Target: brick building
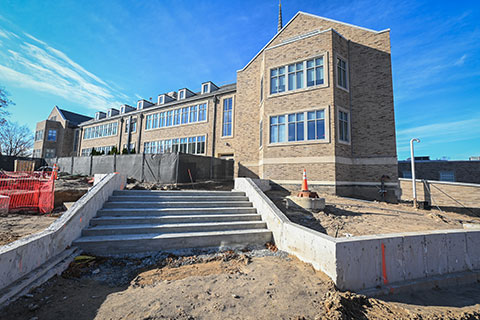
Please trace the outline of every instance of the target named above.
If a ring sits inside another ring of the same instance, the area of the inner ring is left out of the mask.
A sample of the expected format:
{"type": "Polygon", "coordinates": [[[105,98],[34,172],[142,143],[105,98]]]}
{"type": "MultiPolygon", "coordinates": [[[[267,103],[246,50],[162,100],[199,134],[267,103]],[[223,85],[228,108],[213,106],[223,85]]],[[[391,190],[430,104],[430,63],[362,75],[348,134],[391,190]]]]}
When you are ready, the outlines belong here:
{"type": "Polygon", "coordinates": [[[123,104],[120,108],[96,113],[95,118],[79,124],[77,131],[80,138],[76,151],[79,156],[88,156],[92,149],[109,152],[113,147],[147,153],[184,152],[235,159],[236,175],[270,179],[287,188],[295,189],[300,185],[303,168],[307,169],[310,189],[349,196],[379,198],[380,177],[387,176],[387,198],[393,201],[398,197],[398,178],[389,30],[375,31],[305,13],[299,12],[269,41],[247,65],[237,72],[237,83],[218,87],[212,82],[201,83],[200,92],[193,92],[186,88],[158,95],[157,101],[140,100],[135,107],[123,104]]]}
{"type": "Polygon", "coordinates": [[[34,143],[33,158],[45,158],[60,157],[76,155],[80,140],[79,124],[91,119],[91,117],[86,116],[61,109],[55,106],[46,120],[37,123],[34,139],[34,143]]]}
{"type": "MultiPolygon", "coordinates": [[[[480,161],[476,160],[464,161],[430,160],[415,160],[415,171],[416,179],[441,181],[458,182],[480,184],[480,161]]],[[[398,165],[399,177],[411,179],[412,177],[410,160],[405,160],[403,161],[399,161],[398,165]]]]}

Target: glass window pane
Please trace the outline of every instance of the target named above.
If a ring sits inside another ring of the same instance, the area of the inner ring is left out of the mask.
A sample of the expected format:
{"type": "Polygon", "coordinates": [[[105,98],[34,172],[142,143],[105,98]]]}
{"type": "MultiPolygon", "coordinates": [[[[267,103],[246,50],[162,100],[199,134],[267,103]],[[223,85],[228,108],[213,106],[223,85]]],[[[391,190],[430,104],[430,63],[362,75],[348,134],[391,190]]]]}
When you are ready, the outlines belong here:
{"type": "Polygon", "coordinates": [[[278,133],[279,137],[278,138],[278,142],[284,142],[286,138],[285,125],[286,124],[279,124],[278,127],[278,133]]]}
{"type": "Polygon", "coordinates": [[[271,143],[275,143],[278,142],[278,126],[276,125],[272,125],[270,129],[270,141],[271,143]]]}
{"type": "Polygon", "coordinates": [[[307,86],[313,86],[315,85],[314,76],[314,69],[308,69],[307,72],[307,86]]]}
{"type": "Polygon", "coordinates": [[[299,71],[301,72],[297,72],[296,75],[297,75],[296,78],[297,89],[303,88],[304,87],[303,76],[303,71],[299,71]]]}
{"type": "Polygon", "coordinates": [[[303,141],[304,139],[304,122],[298,122],[297,125],[297,141],[303,141]]]}
{"type": "Polygon", "coordinates": [[[273,95],[273,93],[277,93],[278,91],[277,86],[278,78],[274,77],[276,78],[271,78],[271,91],[270,91],[273,95]]]}
{"type": "Polygon", "coordinates": [[[308,140],[314,140],[316,135],[315,128],[315,121],[308,121],[307,126],[307,136],[308,140]]]}
{"type": "Polygon", "coordinates": [[[320,111],[316,111],[316,118],[319,119],[324,119],[324,110],[318,110],[320,111]]]}
{"type": "Polygon", "coordinates": [[[296,116],[296,120],[299,121],[303,121],[304,119],[304,113],[297,113],[296,116]]]}
{"type": "Polygon", "coordinates": [[[288,117],[288,121],[290,122],[294,122],[295,120],[295,114],[289,114],[288,117]]]}
{"type": "Polygon", "coordinates": [[[295,88],[295,73],[289,73],[288,78],[288,90],[294,90],[295,88]]]}
{"type": "Polygon", "coordinates": [[[272,69],[271,72],[271,77],[273,77],[277,75],[277,69],[272,69]]]}
{"type": "Polygon", "coordinates": [[[325,126],[323,118],[322,120],[317,120],[317,128],[316,138],[319,139],[325,139],[325,126]]]}
{"type": "Polygon", "coordinates": [[[309,112],[307,112],[307,119],[310,120],[315,119],[315,112],[313,111],[309,112]]]}
{"type": "Polygon", "coordinates": [[[324,78],[323,67],[317,67],[316,70],[316,85],[319,85],[324,83],[324,78]]]}
{"type": "Polygon", "coordinates": [[[295,70],[295,64],[292,64],[288,66],[288,72],[294,72],[295,70]]]}
{"type": "Polygon", "coordinates": [[[317,58],[315,61],[316,66],[324,65],[323,64],[323,57],[319,57],[321,58],[317,58]]]}
{"type": "Polygon", "coordinates": [[[307,63],[307,68],[312,68],[314,65],[314,60],[308,60],[307,63]]]}
{"type": "Polygon", "coordinates": [[[297,72],[299,70],[303,70],[303,62],[299,63],[298,64],[297,62],[296,67],[297,72]]]}
{"type": "Polygon", "coordinates": [[[274,116],[270,118],[271,125],[272,124],[277,124],[277,120],[278,120],[276,116],[274,116]]]}
{"type": "Polygon", "coordinates": [[[281,67],[277,70],[279,70],[279,75],[281,75],[285,73],[285,67],[281,67]]]}
{"type": "Polygon", "coordinates": [[[282,116],[278,116],[278,123],[285,123],[285,115],[280,115],[282,116]]]}
{"type": "Polygon", "coordinates": [[[288,126],[288,141],[296,141],[295,132],[296,134],[296,128],[295,123],[289,123],[288,126]]]}
{"type": "Polygon", "coordinates": [[[278,81],[279,82],[278,87],[278,92],[284,92],[285,90],[285,76],[283,75],[284,76],[279,76],[278,81]]]}

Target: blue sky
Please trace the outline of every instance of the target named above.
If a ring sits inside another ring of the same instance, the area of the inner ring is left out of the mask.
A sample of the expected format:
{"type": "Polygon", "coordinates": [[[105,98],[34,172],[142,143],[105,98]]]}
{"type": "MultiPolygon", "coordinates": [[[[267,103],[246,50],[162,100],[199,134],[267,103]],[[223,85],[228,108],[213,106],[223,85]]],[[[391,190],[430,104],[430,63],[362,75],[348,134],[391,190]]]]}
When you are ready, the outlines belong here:
{"type": "MultiPolygon", "coordinates": [[[[118,106],[123,103],[134,104],[140,98],[155,98],[158,94],[186,87],[198,92],[201,82],[212,80],[218,85],[236,82],[236,70],[240,69],[276,34],[278,2],[274,0],[208,1],[31,1],[1,0],[0,5],[0,85],[9,91],[16,105],[11,107],[11,119],[34,129],[36,122],[45,119],[54,105],[76,112],[92,115],[95,111],[118,106]]],[[[432,159],[447,157],[451,159],[466,159],[480,153],[480,1],[392,1],[284,0],[282,4],[284,24],[299,10],[377,30],[391,29],[392,60],[394,87],[398,158],[405,159],[409,156],[408,140],[415,136],[422,140],[416,147],[416,155],[430,155],[432,159]]]]}

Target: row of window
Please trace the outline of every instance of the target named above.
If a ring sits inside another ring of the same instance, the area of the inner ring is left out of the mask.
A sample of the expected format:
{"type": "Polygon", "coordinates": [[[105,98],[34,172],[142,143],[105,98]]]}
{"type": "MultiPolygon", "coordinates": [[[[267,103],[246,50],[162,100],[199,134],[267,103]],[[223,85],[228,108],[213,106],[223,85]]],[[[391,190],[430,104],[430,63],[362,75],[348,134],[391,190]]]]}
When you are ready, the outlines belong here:
{"type": "Polygon", "coordinates": [[[290,91],[324,84],[324,56],[296,63],[291,64],[287,66],[283,66],[276,68],[270,70],[270,94],[274,94],[283,92],[287,90],[290,91]]]}
{"type": "Polygon", "coordinates": [[[191,123],[206,121],[207,117],[207,107],[206,103],[202,104],[186,107],[176,109],[152,114],[146,116],[145,128],[146,130],[158,128],[168,127],[191,123]]]}
{"type": "Polygon", "coordinates": [[[94,149],[98,152],[104,152],[102,153],[107,154],[116,146],[104,146],[100,147],[90,148],[85,148],[81,150],[81,156],[90,156],[92,151],[92,149],[94,149]]]}
{"type": "Polygon", "coordinates": [[[84,129],[83,139],[92,139],[102,137],[113,136],[117,135],[118,127],[118,122],[112,122],[114,123],[105,124],[87,128],[84,129]]]}
{"type": "Polygon", "coordinates": [[[271,116],[270,119],[270,143],[279,143],[289,141],[289,142],[311,140],[325,140],[325,109],[320,110],[308,111],[305,112],[293,113],[285,115],[271,116]]]}
{"type": "MultiPolygon", "coordinates": [[[[309,111],[273,116],[270,117],[270,143],[277,143],[303,141],[320,140],[326,140],[325,109],[317,110],[309,111]]],[[[338,115],[338,127],[339,141],[346,142],[350,142],[350,121],[348,112],[339,110],[338,115]]],[[[262,145],[262,137],[263,133],[262,122],[260,122],[260,148],[262,145]]]]}
{"type": "MultiPolygon", "coordinates": [[[[53,129],[49,129],[47,133],[47,141],[56,141],[57,139],[57,130],[53,129]]],[[[35,141],[43,140],[44,130],[39,130],[35,132],[35,141]]]]}
{"type": "Polygon", "coordinates": [[[198,137],[179,138],[148,142],[144,142],[144,153],[148,154],[152,154],[174,152],[178,152],[194,154],[205,154],[205,146],[206,136],[196,136],[198,137]]]}

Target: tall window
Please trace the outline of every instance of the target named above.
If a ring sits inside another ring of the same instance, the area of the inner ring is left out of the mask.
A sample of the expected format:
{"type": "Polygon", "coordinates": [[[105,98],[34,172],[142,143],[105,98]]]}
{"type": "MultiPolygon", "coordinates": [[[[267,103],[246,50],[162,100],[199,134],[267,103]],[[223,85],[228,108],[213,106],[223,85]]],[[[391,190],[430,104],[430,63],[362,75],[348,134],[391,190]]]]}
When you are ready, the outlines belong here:
{"type": "Polygon", "coordinates": [[[183,124],[187,124],[189,121],[189,108],[187,107],[185,107],[181,109],[181,123],[183,124]]]}
{"type": "Polygon", "coordinates": [[[233,98],[228,98],[223,100],[223,120],[222,135],[223,137],[232,136],[232,106],[233,108],[232,102],[233,98]]]}
{"type": "Polygon", "coordinates": [[[196,137],[189,137],[188,140],[188,147],[187,152],[191,154],[195,154],[196,152],[196,137]]]}
{"type": "Polygon", "coordinates": [[[167,112],[167,116],[166,125],[167,127],[172,126],[173,122],[173,111],[171,110],[167,112]]]}
{"type": "Polygon", "coordinates": [[[198,107],[196,104],[195,106],[191,106],[190,109],[190,117],[189,119],[190,123],[196,122],[197,121],[198,107]]]}
{"type": "Polygon", "coordinates": [[[274,116],[270,117],[270,142],[272,143],[285,142],[285,115],[280,115],[282,116],[274,116]]]}
{"type": "Polygon", "coordinates": [[[263,100],[263,78],[264,80],[263,76],[263,74],[261,78],[260,89],[260,102],[264,101],[263,100]]]}
{"type": "Polygon", "coordinates": [[[270,92],[272,94],[282,92],[286,91],[285,90],[285,67],[278,67],[280,68],[271,69],[270,75],[271,79],[271,83],[270,92]]]}
{"type": "Polygon", "coordinates": [[[183,153],[187,153],[187,138],[180,138],[180,145],[179,152],[183,153]]]}
{"type": "Polygon", "coordinates": [[[197,144],[196,153],[199,154],[204,154],[205,152],[205,136],[201,136],[197,137],[197,144]]]}
{"type": "Polygon", "coordinates": [[[259,137],[259,146],[262,147],[263,143],[263,121],[261,120],[259,124],[260,129],[259,132],[260,136],[259,137]]]}
{"type": "Polygon", "coordinates": [[[318,140],[325,139],[325,114],[324,110],[313,111],[307,112],[307,134],[308,140],[318,140]]]}
{"type": "Polygon", "coordinates": [[[174,121],[173,125],[179,125],[180,123],[180,109],[175,109],[174,112],[174,121]]]}
{"type": "Polygon", "coordinates": [[[306,73],[307,79],[307,85],[308,87],[316,85],[320,85],[324,83],[324,74],[323,57],[306,61],[307,75],[306,73]]]}
{"type": "Polygon", "coordinates": [[[288,117],[288,141],[303,141],[304,139],[304,113],[302,112],[303,113],[289,114],[288,117]]]}
{"type": "Polygon", "coordinates": [[[300,89],[304,87],[304,63],[302,62],[300,63],[292,64],[288,66],[288,90],[300,89]]]}
{"type": "Polygon", "coordinates": [[[348,77],[347,66],[347,62],[341,58],[337,57],[337,85],[340,87],[348,90],[348,77]]]}
{"type": "Polygon", "coordinates": [[[44,130],[38,130],[37,132],[36,130],[35,137],[35,141],[38,141],[43,139],[44,130]]]}
{"type": "Polygon", "coordinates": [[[166,116],[166,112],[161,112],[159,115],[159,126],[160,128],[165,127],[166,116]]]}
{"type": "Polygon", "coordinates": [[[340,111],[339,112],[339,140],[344,142],[348,142],[350,141],[349,134],[349,116],[348,112],[340,111]]]}
{"type": "Polygon", "coordinates": [[[200,105],[199,106],[199,110],[198,121],[205,121],[206,119],[207,112],[207,108],[206,104],[202,104],[200,105]]]}
{"type": "Polygon", "coordinates": [[[293,113],[287,115],[275,116],[270,117],[270,143],[277,143],[286,141],[290,142],[310,140],[323,140],[326,138],[325,133],[325,109],[315,110],[303,112],[293,113]],[[285,130],[285,121],[287,121],[287,130],[285,130]]]}
{"type": "Polygon", "coordinates": [[[56,141],[56,139],[57,131],[55,130],[48,130],[48,134],[47,139],[49,141],[56,141]]]}

